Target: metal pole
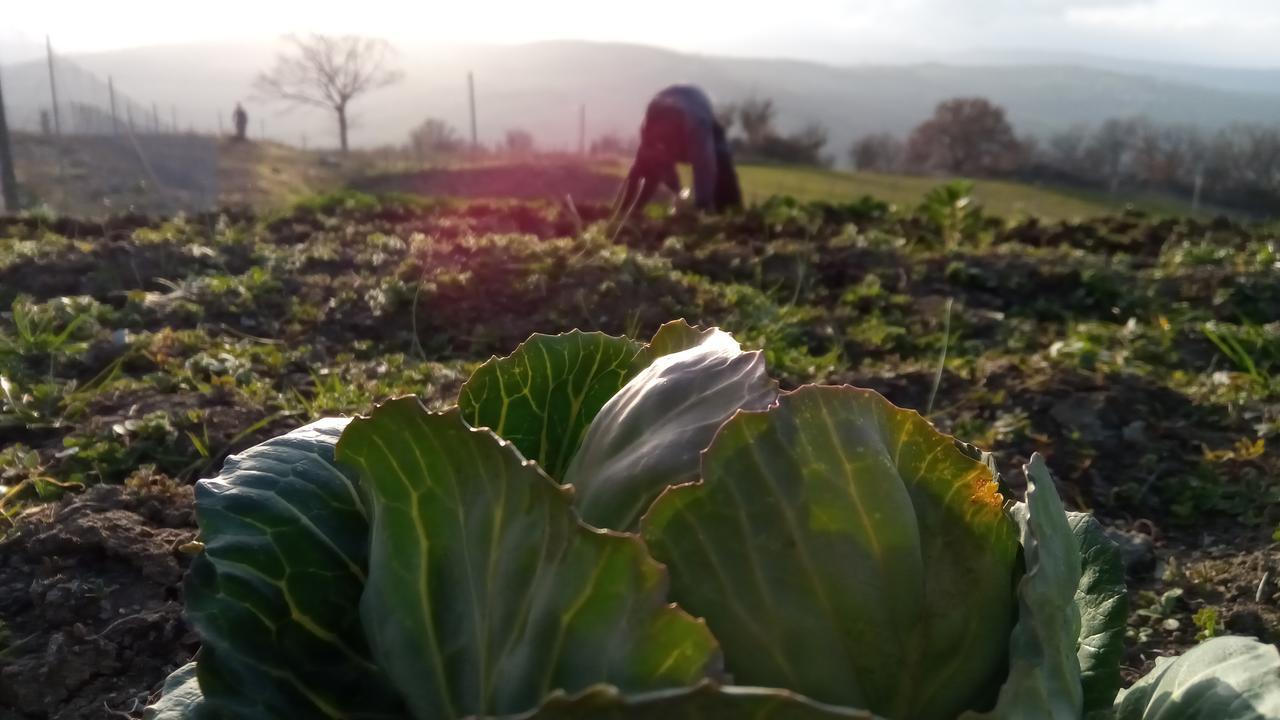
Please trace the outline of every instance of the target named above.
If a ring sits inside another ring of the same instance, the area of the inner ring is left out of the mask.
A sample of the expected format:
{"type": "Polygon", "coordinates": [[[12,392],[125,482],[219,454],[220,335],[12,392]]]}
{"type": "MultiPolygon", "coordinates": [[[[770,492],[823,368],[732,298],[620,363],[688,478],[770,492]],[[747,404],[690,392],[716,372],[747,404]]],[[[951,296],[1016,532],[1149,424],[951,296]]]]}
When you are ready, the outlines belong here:
{"type": "Polygon", "coordinates": [[[50,83],[50,88],[52,104],[52,112],[54,124],[54,132],[55,136],[60,136],[61,132],[60,125],[60,119],[56,86],[54,59],[50,37],[46,36],[47,59],[50,83]]]}
{"type": "Polygon", "coordinates": [[[16,212],[18,208],[18,198],[16,176],[14,168],[12,151],[3,99],[3,92],[0,88],[0,193],[3,199],[5,209],[10,212],[16,212]]]}
{"type": "Polygon", "coordinates": [[[471,133],[471,143],[473,152],[478,149],[478,140],[476,110],[474,80],[472,72],[468,72],[468,83],[471,133]]]}
{"type": "Polygon", "coordinates": [[[119,124],[117,110],[116,94],[114,88],[113,79],[110,75],[108,78],[108,87],[110,102],[110,106],[112,122],[112,131],[113,135],[119,135],[119,124]]]}
{"type": "Polygon", "coordinates": [[[217,120],[218,136],[222,137],[224,134],[223,120],[221,111],[219,111],[217,115],[217,120]]]}

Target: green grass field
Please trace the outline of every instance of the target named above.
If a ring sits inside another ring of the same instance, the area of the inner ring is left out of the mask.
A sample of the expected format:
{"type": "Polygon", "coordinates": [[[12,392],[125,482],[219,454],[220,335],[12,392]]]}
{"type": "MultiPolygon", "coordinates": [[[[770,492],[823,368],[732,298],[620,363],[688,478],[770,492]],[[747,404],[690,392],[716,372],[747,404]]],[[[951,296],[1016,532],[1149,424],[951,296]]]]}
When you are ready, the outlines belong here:
{"type": "MultiPolygon", "coordinates": [[[[759,202],[773,195],[789,195],[804,200],[838,201],[855,199],[867,195],[904,207],[917,205],[931,188],[946,182],[946,178],[903,176],[872,173],[854,173],[814,168],[746,165],[738,168],[745,197],[748,202],[759,202]]],[[[989,211],[1005,217],[1035,216],[1047,220],[1061,220],[1094,217],[1123,209],[1127,202],[1010,182],[996,181],[977,181],[975,185],[975,199],[989,211]]],[[[1177,207],[1175,202],[1144,199],[1132,203],[1137,207],[1158,214],[1189,214],[1189,208],[1177,207]]]]}

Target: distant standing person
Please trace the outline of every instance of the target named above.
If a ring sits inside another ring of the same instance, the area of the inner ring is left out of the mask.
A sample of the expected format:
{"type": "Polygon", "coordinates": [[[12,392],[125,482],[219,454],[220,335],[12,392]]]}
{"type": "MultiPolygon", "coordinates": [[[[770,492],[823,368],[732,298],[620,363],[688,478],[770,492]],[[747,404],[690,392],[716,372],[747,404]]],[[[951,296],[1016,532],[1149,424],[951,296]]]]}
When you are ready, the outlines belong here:
{"type": "Polygon", "coordinates": [[[699,210],[714,212],[742,206],[742,195],[724,129],[717,121],[711,101],[701,89],[690,85],[674,85],[661,91],[649,103],[641,129],[640,145],[634,162],[615,204],[614,214],[645,205],[660,185],[665,185],[678,195],[681,189],[675,163],[688,162],[692,166],[694,203],[699,210]]]}
{"type": "Polygon", "coordinates": [[[235,140],[244,142],[247,138],[248,116],[242,105],[238,102],[233,113],[233,122],[235,129],[235,140]]]}

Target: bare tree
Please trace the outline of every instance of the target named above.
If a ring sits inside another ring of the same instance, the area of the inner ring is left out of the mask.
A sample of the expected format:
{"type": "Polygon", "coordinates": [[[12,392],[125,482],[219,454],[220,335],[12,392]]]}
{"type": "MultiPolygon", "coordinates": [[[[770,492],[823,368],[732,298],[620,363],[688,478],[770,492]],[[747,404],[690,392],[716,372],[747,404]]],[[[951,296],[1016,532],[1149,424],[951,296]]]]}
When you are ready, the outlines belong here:
{"type": "Polygon", "coordinates": [[[257,76],[254,86],[256,92],[265,98],[329,109],[337,114],[341,151],[348,151],[348,105],[356,97],[393,84],[403,77],[402,72],[388,67],[394,53],[392,46],[384,40],[357,36],[331,36],[312,34],[305,38],[289,35],[285,40],[293,46],[289,52],[278,55],[272,69],[257,76]]]}
{"type": "Polygon", "coordinates": [[[855,169],[862,171],[897,172],[901,170],[906,147],[900,139],[889,133],[875,133],[858,138],[850,148],[849,157],[855,169]]]}
{"type": "Polygon", "coordinates": [[[738,117],[739,111],[739,106],[735,103],[727,103],[729,104],[717,105],[714,109],[716,120],[727,135],[733,128],[738,117]]]}
{"type": "Polygon", "coordinates": [[[1075,125],[1050,137],[1043,149],[1043,153],[1049,166],[1069,175],[1089,175],[1089,170],[1084,158],[1089,139],[1090,131],[1088,127],[1081,125],[1075,125]]]}
{"type": "Polygon", "coordinates": [[[409,141],[409,147],[420,162],[431,157],[456,153],[462,149],[464,144],[456,129],[446,121],[436,118],[427,118],[410,132],[409,141]]]}
{"type": "Polygon", "coordinates": [[[817,122],[810,122],[798,131],[787,137],[788,142],[796,148],[796,161],[822,166],[827,166],[831,165],[831,159],[822,155],[823,148],[827,145],[829,138],[829,133],[826,127],[817,122]]]}
{"type": "Polygon", "coordinates": [[[739,107],[739,116],[748,146],[755,147],[762,145],[767,138],[774,133],[773,124],[776,112],[772,99],[759,99],[754,97],[743,101],[739,107]]]}
{"type": "Polygon", "coordinates": [[[1280,191],[1280,129],[1265,126],[1249,125],[1237,129],[1243,136],[1249,150],[1242,159],[1242,179],[1248,184],[1275,192],[1280,191]]]}
{"type": "Polygon", "coordinates": [[[1144,117],[1108,119],[1094,132],[1084,153],[1084,161],[1104,178],[1110,193],[1115,194],[1118,190],[1123,179],[1133,176],[1135,159],[1139,143],[1149,124],[1144,117]]]}

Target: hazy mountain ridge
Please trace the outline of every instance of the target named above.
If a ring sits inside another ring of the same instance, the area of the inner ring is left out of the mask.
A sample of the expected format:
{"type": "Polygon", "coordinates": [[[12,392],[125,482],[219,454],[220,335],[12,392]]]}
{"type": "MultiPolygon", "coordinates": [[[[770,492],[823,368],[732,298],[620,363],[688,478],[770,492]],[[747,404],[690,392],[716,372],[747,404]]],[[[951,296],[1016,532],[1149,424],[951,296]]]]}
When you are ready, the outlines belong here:
{"type": "Polygon", "coordinates": [[[1031,50],[978,50],[946,56],[943,64],[988,66],[1015,65],[1053,65],[1097,69],[1232,92],[1280,95],[1280,68],[1252,67],[1206,66],[1158,62],[1138,59],[1065,52],[1046,52],[1031,50]]]}
{"type": "MultiPolygon", "coordinates": [[[[749,59],[687,54],[644,46],[566,41],[507,46],[450,46],[403,49],[400,59],[406,80],[356,103],[352,141],[360,147],[403,142],[411,126],[430,116],[442,117],[467,132],[466,72],[475,73],[480,139],[491,143],[516,126],[532,131],[541,145],[569,149],[577,146],[579,104],[587,105],[588,138],[607,132],[634,134],[650,94],[673,82],[695,82],[705,87],[717,101],[734,101],[752,94],[774,98],[783,130],[816,120],[831,130],[830,152],[842,160],[851,139],[868,132],[886,130],[903,134],[926,117],[939,100],[956,95],[983,95],[1005,106],[1020,133],[1041,134],[1114,116],[1145,114],[1160,121],[1217,127],[1235,122],[1275,122],[1280,120],[1280,93],[1244,92],[1239,87],[1266,86],[1270,71],[1231,71],[1213,68],[1183,68],[1183,78],[1202,77],[1201,81],[1177,80],[1169,69],[1141,74],[1081,65],[947,64],[834,66],[804,61],[749,59]]],[[[102,79],[112,75],[119,90],[146,106],[155,103],[165,124],[176,106],[180,126],[210,131],[240,99],[250,108],[252,134],[263,124],[269,137],[297,143],[305,136],[312,145],[334,143],[330,117],[309,107],[288,112],[250,98],[254,73],[268,65],[275,50],[265,42],[231,46],[195,45],[140,48],[70,57],[102,79]]],[[[47,68],[39,61],[4,67],[5,98],[15,119],[38,117],[38,106],[47,106],[47,68]]],[[[94,96],[105,103],[105,89],[94,96]]]]}

